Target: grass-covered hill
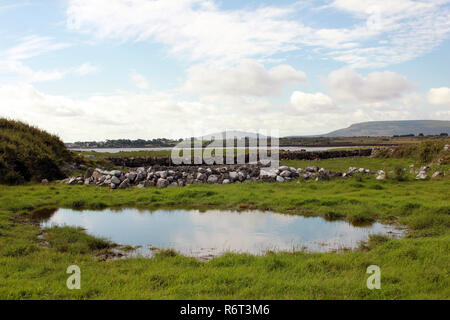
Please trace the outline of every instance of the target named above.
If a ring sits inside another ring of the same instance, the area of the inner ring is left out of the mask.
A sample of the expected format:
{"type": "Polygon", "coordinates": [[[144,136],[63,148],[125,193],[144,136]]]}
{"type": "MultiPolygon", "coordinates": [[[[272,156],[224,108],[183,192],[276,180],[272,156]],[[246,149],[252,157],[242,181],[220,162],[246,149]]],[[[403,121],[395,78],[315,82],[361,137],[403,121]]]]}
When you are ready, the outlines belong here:
{"type": "Polygon", "coordinates": [[[368,136],[383,136],[406,135],[412,134],[417,135],[421,134],[428,135],[439,135],[442,133],[450,134],[450,121],[428,120],[407,120],[403,121],[374,121],[354,124],[347,128],[342,129],[323,135],[326,137],[337,137],[368,136]]]}
{"type": "Polygon", "coordinates": [[[18,184],[30,181],[39,181],[43,179],[53,180],[65,177],[60,168],[65,162],[73,161],[73,154],[67,149],[62,141],[56,136],[34,127],[21,122],[0,118],[0,184],[18,184]]]}

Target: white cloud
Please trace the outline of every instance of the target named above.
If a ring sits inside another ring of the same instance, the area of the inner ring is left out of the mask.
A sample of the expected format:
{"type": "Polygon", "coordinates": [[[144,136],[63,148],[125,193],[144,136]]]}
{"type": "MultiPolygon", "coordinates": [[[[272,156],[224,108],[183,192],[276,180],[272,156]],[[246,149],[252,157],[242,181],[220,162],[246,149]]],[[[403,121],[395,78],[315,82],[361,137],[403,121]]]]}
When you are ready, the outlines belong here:
{"type": "Polygon", "coordinates": [[[99,69],[98,67],[93,65],[89,62],[87,62],[78,67],[74,68],[74,73],[79,75],[81,76],[85,76],[91,74],[93,74],[99,71],[99,69]]]}
{"type": "Polygon", "coordinates": [[[76,30],[86,33],[92,33],[101,38],[115,38],[123,40],[143,40],[152,39],[169,46],[172,53],[180,53],[195,61],[206,59],[211,60],[218,60],[230,62],[257,55],[269,56],[277,52],[283,52],[291,50],[297,46],[293,43],[297,37],[306,30],[297,22],[282,20],[293,11],[289,8],[264,7],[254,10],[220,11],[213,1],[189,0],[158,0],[154,1],[140,0],[99,0],[95,1],[83,0],[70,0],[67,12],[67,25],[69,29],[76,30]]]}
{"type": "Polygon", "coordinates": [[[65,76],[66,72],[61,70],[44,70],[35,71],[28,67],[24,65],[21,61],[11,60],[0,60],[0,72],[10,74],[24,81],[31,82],[41,82],[46,81],[57,80],[61,79],[65,76]]]}
{"type": "Polygon", "coordinates": [[[132,71],[129,76],[135,86],[141,89],[148,89],[150,86],[148,81],[146,77],[133,71],[132,71]]]}
{"type": "MultiPolygon", "coordinates": [[[[334,113],[332,117],[324,117],[322,112],[311,113],[293,112],[290,105],[277,105],[261,97],[249,99],[242,97],[227,96],[223,99],[191,101],[162,92],[154,92],[143,94],[123,92],[112,95],[97,95],[82,99],[75,99],[67,97],[46,94],[27,84],[0,86],[0,116],[22,120],[59,135],[66,141],[100,140],[104,139],[170,137],[176,138],[191,136],[201,130],[200,134],[236,129],[265,129],[278,130],[281,135],[322,133],[348,125],[352,122],[370,119],[370,115],[364,112],[359,113],[351,110],[345,113],[334,113]]],[[[312,99],[320,108],[325,105],[312,99]]],[[[322,96],[316,95],[319,102],[322,96]]]]}
{"type": "MultiPolygon", "coordinates": [[[[98,71],[98,67],[94,66],[88,62],[76,67],[62,69],[44,70],[34,70],[25,65],[23,61],[49,52],[61,50],[72,46],[68,43],[55,42],[53,38],[47,37],[42,37],[33,35],[21,39],[19,44],[4,51],[0,52],[0,73],[6,74],[17,80],[33,83],[34,82],[39,82],[59,80],[70,74],[75,74],[82,76],[94,73],[98,71]]],[[[12,80],[8,78],[7,81],[9,82],[12,80]]]]}
{"type": "Polygon", "coordinates": [[[366,2],[351,0],[336,0],[321,8],[332,12],[329,14],[349,13],[359,22],[339,28],[320,28],[303,24],[301,18],[293,18],[307,11],[316,12],[313,2],[297,3],[290,6],[268,6],[260,5],[255,8],[221,10],[214,0],[82,0],[70,0],[67,12],[67,25],[69,29],[94,34],[98,37],[137,41],[152,40],[166,45],[172,53],[180,54],[194,61],[202,61],[231,64],[246,58],[268,58],[276,54],[306,48],[321,48],[321,54],[349,64],[354,67],[378,67],[409,60],[430,51],[447,39],[450,32],[449,7],[445,5],[450,1],[402,0],[387,2],[371,0],[368,7],[366,2]]]}
{"type": "Polygon", "coordinates": [[[446,87],[443,87],[439,88],[433,88],[429,90],[427,97],[430,104],[441,106],[445,106],[450,107],[450,88],[446,87]]]}
{"type": "Polygon", "coordinates": [[[350,0],[335,0],[329,4],[328,8],[333,8],[352,15],[362,22],[352,31],[357,33],[362,32],[367,35],[359,34],[354,37],[355,41],[360,41],[359,45],[349,49],[341,48],[330,53],[335,59],[349,64],[353,67],[382,67],[390,64],[404,62],[429,52],[448,38],[450,31],[450,21],[447,17],[450,15],[449,0],[404,0],[388,1],[370,0],[366,1],[350,0]]]}
{"type": "Polygon", "coordinates": [[[267,70],[262,64],[250,60],[244,60],[237,66],[233,68],[216,69],[212,67],[198,66],[191,67],[187,73],[187,80],[183,89],[189,92],[196,93],[203,95],[240,95],[269,96],[279,94],[285,86],[298,83],[306,82],[306,75],[301,71],[299,71],[288,65],[279,65],[267,70]]]}
{"type": "Polygon", "coordinates": [[[24,60],[49,52],[63,49],[72,46],[68,43],[64,43],[54,42],[54,39],[50,37],[44,37],[33,35],[21,39],[19,44],[7,50],[3,54],[6,60],[24,60]]]}
{"type": "Polygon", "coordinates": [[[299,91],[295,91],[291,96],[290,101],[295,110],[301,113],[310,113],[317,112],[324,113],[331,112],[336,113],[337,109],[332,99],[328,96],[322,93],[318,92],[314,94],[306,93],[299,91]]]}
{"type": "Polygon", "coordinates": [[[349,68],[344,68],[332,72],[329,74],[327,82],[329,90],[332,96],[337,100],[345,102],[364,103],[380,102],[399,98],[404,94],[415,88],[414,84],[410,83],[404,76],[396,73],[387,71],[381,72],[373,72],[364,77],[349,68]]]}

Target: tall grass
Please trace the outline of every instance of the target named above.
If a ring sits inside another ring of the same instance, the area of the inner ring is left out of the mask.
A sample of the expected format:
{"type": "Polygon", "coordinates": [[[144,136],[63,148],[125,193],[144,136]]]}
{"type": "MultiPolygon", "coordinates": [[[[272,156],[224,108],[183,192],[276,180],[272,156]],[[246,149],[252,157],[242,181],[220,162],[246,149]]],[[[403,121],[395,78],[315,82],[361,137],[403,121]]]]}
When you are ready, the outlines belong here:
{"type": "Polygon", "coordinates": [[[377,155],[377,157],[384,158],[409,158],[414,159],[423,163],[428,163],[435,160],[439,158],[441,159],[441,164],[446,164],[450,163],[450,153],[444,151],[444,147],[446,144],[450,144],[450,139],[440,139],[438,140],[432,140],[424,141],[419,144],[407,144],[398,146],[392,150],[388,149],[384,149],[380,151],[377,155]]]}
{"type": "Polygon", "coordinates": [[[62,178],[64,176],[59,167],[65,162],[74,160],[74,155],[67,150],[63,142],[57,137],[37,128],[18,121],[1,118],[0,121],[0,184],[20,184],[29,181],[44,179],[45,178],[50,180],[62,178]]]}

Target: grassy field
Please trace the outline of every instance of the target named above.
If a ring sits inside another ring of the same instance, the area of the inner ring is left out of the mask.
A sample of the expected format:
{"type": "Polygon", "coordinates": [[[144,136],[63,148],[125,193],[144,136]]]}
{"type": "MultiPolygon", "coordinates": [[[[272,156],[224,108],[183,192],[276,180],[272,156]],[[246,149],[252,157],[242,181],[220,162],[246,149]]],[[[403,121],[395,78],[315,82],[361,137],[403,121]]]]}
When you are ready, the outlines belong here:
{"type": "MultiPolygon", "coordinates": [[[[248,183],[232,185],[200,185],[160,190],[154,188],[111,191],[103,188],[57,185],[44,186],[36,185],[1,187],[0,198],[0,299],[100,299],[104,298],[147,299],[336,299],[449,299],[450,233],[450,203],[449,199],[450,181],[448,177],[424,181],[415,181],[410,175],[405,182],[392,179],[377,181],[374,177],[359,176],[349,179],[341,179],[321,182],[259,183],[248,183]],[[341,218],[354,223],[380,221],[405,224],[411,230],[404,239],[391,239],[381,236],[375,236],[357,250],[340,253],[276,253],[260,256],[229,254],[205,262],[175,254],[172,250],[163,251],[151,260],[141,258],[100,261],[96,256],[108,251],[111,245],[107,241],[86,235],[82,230],[67,227],[42,230],[32,221],[32,212],[47,207],[91,208],[120,207],[134,207],[150,209],[176,207],[272,210],[288,214],[318,215],[330,219],[341,218]],[[73,263],[81,267],[82,289],[70,291],[66,287],[66,268],[73,263]],[[366,268],[373,264],[381,267],[381,290],[367,290],[366,285],[366,268]]],[[[320,161],[320,165],[328,169],[346,169],[349,165],[378,169],[383,165],[387,169],[409,164],[414,160],[357,158],[320,161]]],[[[301,161],[302,168],[314,162],[301,161]]]]}

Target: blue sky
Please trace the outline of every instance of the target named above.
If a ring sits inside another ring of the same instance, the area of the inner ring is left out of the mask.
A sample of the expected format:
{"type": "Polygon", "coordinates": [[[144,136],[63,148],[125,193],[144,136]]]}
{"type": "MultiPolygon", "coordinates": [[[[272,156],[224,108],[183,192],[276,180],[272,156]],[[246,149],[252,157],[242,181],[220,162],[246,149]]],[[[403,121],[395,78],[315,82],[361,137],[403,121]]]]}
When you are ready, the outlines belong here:
{"type": "Polygon", "coordinates": [[[377,120],[450,119],[450,18],[450,0],[399,0],[391,2],[375,0],[272,1],[166,0],[47,0],[40,1],[0,0],[0,116],[23,120],[57,134],[66,141],[129,138],[181,137],[223,130],[276,130],[281,135],[320,134],[357,122],[377,120]]]}

